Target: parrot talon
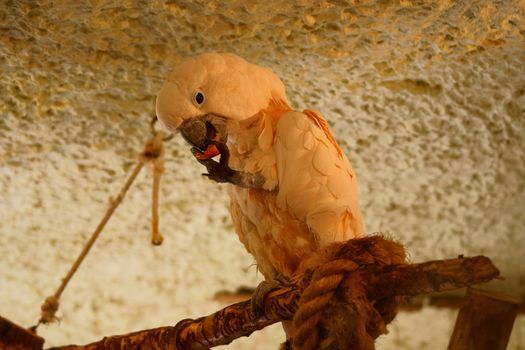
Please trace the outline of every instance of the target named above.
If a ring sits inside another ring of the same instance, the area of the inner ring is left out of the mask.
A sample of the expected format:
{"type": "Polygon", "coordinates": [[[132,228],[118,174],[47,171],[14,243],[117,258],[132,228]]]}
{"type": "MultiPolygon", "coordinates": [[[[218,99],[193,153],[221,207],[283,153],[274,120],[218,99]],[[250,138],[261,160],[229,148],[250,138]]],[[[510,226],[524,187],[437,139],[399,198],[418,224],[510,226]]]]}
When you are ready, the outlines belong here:
{"type": "Polygon", "coordinates": [[[275,279],[262,281],[256,288],[251,298],[250,303],[250,313],[252,318],[255,319],[259,318],[264,315],[264,300],[266,296],[271,292],[279,289],[286,285],[284,282],[278,278],[275,279]]]}
{"type": "Polygon", "coordinates": [[[230,154],[226,144],[212,140],[208,142],[208,149],[204,152],[200,151],[197,147],[192,147],[191,152],[199,162],[206,167],[208,173],[201,174],[204,176],[219,183],[229,183],[246,188],[262,188],[265,181],[263,177],[259,174],[252,174],[231,169],[228,164],[230,154]],[[216,161],[206,156],[206,152],[210,149],[215,149],[220,155],[219,161],[216,161]]]}
{"type": "Polygon", "coordinates": [[[233,183],[232,179],[234,178],[236,172],[228,166],[220,163],[211,159],[201,160],[197,158],[199,162],[205,166],[208,172],[208,173],[202,175],[220,183],[227,183],[225,182],[233,183]]]}

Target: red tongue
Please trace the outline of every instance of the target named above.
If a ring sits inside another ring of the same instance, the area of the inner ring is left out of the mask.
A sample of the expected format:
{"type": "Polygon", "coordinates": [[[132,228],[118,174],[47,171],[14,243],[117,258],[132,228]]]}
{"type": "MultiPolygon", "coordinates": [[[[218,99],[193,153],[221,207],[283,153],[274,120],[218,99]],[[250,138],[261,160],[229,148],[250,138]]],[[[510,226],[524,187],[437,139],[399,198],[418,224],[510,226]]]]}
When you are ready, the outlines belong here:
{"type": "Polygon", "coordinates": [[[212,144],[207,147],[207,149],[203,152],[201,152],[195,153],[195,157],[199,160],[208,160],[220,154],[220,152],[216,146],[212,144]]]}

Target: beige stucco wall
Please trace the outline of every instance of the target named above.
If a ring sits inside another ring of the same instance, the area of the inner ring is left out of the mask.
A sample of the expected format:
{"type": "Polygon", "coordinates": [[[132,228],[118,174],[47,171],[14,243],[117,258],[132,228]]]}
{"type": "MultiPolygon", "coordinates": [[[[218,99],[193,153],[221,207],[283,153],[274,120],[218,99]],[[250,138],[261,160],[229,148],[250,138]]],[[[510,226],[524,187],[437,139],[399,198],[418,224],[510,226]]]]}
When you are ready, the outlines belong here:
{"type": "MultiPolygon", "coordinates": [[[[507,279],[487,286],[521,297],[525,296],[525,63],[525,1],[264,1],[257,4],[252,1],[2,1],[0,11],[0,314],[28,327],[37,321],[40,302],[52,293],[107,206],[109,196],[117,193],[149,134],[148,123],[154,111],[154,98],[168,70],[186,56],[209,51],[230,51],[271,68],[282,77],[295,108],[321,109],[357,171],[367,232],[386,231],[406,245],[413,261],[481,254],[491,256],[507,279]]],[[[190,157],[187,146],[178,138],[167,144],[166,173],[162,183],[161,226],[166,241],[159,248],[148,245],[151,172],[143,172],[64,294],[60,314],[63,322],[39,329],[49,345],[93,341],[105,335],[171,324],[182,318],[201,316],[224,306],[212,300],[216,291],[256,285],[261,278],[233,232],[223,188],[197,176],[204,170],[190,157]]],[[[427,308],[420,312],[402,313],[391,327],[391,334],[378,342],[378,349],[445,349],[455,317],[455,311],[427,308]]],[[[228,348],[274,349],[282,337],[278,325],[232,345],[228,348]]],[[[519,317],[509,349],[525,349],[525,320],[519,317]]]]}

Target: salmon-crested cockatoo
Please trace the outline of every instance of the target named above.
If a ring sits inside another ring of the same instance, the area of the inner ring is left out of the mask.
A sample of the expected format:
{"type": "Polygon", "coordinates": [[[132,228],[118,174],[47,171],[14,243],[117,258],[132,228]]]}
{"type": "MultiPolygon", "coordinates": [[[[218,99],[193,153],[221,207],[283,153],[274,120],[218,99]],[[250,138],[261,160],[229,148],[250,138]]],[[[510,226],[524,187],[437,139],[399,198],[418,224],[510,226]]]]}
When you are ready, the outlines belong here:
{"type": "Polygon", "coordinates": [[[169,75],[157,97],[156,110],[158,118],[171,132],[179,131],[192,146],[193,155],[207,168],[207,176],[215,181],[229,183],[228,190],[231,200],[231,213],[239,239],[256,260],[258,269],[267,280],[285,280],[306,269],[305,263],[316,251],[332,242],[348,240],[362,235],[362,220],[359,207],[356,176],[349,162],[330,131],[327,122],[319,112],[308,110],[300,112],[291,108],[285,93],[285,88],[280,78],[269,69],[250,63],[235,55],[224,53],[208,53],[188,60],[177,66],[169,75]],[[220,154],[220,161],[212,160],[220,154]]]}

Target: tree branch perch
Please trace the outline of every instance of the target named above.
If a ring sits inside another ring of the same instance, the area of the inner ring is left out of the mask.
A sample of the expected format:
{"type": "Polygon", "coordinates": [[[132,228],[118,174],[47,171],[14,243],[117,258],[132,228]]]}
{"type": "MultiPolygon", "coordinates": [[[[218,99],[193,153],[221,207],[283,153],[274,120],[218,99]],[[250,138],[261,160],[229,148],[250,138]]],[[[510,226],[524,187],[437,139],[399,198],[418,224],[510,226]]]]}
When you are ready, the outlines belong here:
{"type": "MultiPolygon", "coordinates": [[[[255,331],[277,322],[292,319],[297,309],[301,294],[313,274],[307,272],[294,286],[283,288],[267,295],[264,307],[264,316],[253,320],[250,315],[250,302],[246,301],[234,304],[206,317],[182,320],[175,326],[162,327],[121,335],[106,337],[99,341],[86,345],[73,345],[56,347],[48,350],[98,350],[129,349],[143,349],[200,350],[226,344],[241,336],[248,336],[255,331]]],[[[373,265],[364,265],[349,274],[350,277],[357,274],[364,278],[368,298],[375,300],[398,296],[407,296],[452,290],[488,281],[499,276],[499,272],[488,257],[476,256],[476,257],[439,260],[416,264],[373,265]]],[[[342,288],[345,292],[354,288],[351,284],[343,283],[342,288]]]]}

